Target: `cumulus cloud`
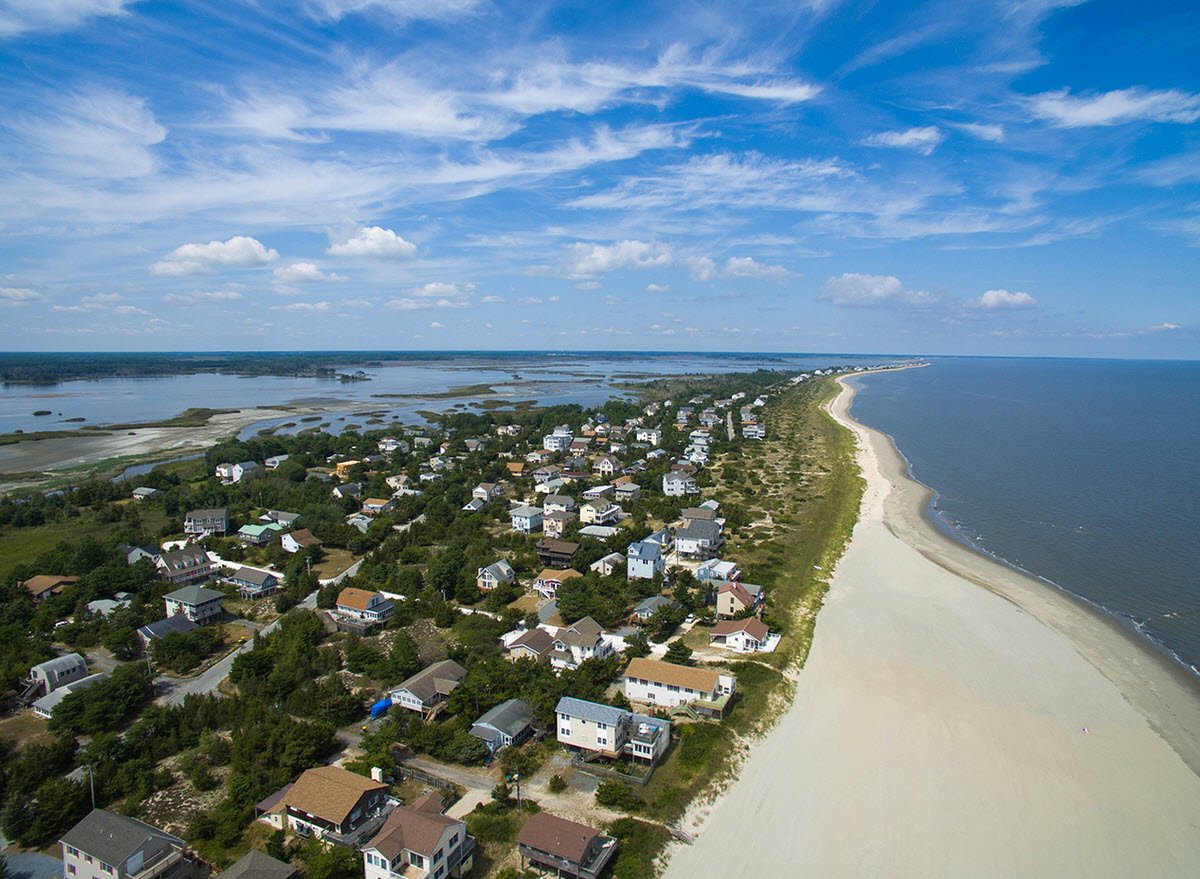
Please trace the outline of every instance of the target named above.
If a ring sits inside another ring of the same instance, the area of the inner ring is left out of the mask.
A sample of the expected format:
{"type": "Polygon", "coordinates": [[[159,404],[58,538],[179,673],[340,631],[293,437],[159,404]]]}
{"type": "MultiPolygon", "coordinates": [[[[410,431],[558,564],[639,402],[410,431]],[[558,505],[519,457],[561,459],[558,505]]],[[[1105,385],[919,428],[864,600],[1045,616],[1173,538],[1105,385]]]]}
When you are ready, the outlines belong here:
{"type": "Polygon", "coordinates": [[[937,299],[930,292],[907,290],[898,278],[891,276],[845,273],[840,276],[829,278],[822,287],[819,298],[837,305],[856,307],[903,305],[920,307],[933,304],[937,299]]]}
{"type": "Polygon", "coordinates": [[[204,302],[211,303],[227,303],[241,300],[245,297],[236,289],[228,288],[210,291],[195,291],[188,293],[171,293],[164,296],[163,301],[170,304],[191,305],[204,302]]]}
{"type": "Polygon", "coordinates": [[[1200,119],[1200,94],[1184,92],[1176,89],[1152,90],[1139,87],[1132,87],[1103,93],[1075,96],[1067,89],[1039,94],[1030,98],[1029,105],[1034,115],[1059,127],[1111,126],[1136,121],[1146,121],[1190,124],[1200,119]]]}
{"type": "Polygon", "coordinates": [[[943,140],[945,136],[940,129],[934,126],[914,127],[903,130],[879,132],[865,139],[863,143],[870,146],[911,149],[925,155],[930,155],[943,140]]]}
{"type": "Polygon", "coordinates": [[[705,257],[690,257],[685,262],[690,276],[696,281],[705,282],[712,280],[716,276],[717,268],[715,263],[711,258],[705,257]]]}
{"type": "Polygon", "coordinates": [[[729,258],[725,264],[724,273],[729,277],[752,278],[779,281],[785,280],[789,273],[784,267],[760,263],[750,257],[742,257],[738,258],[729,258]]]}
{"type": "Polygon", "coordinates": [[[25,288],[0,287],[0,304],[15,305],[25,304],[40,299],[41,294],[31,289],[25,288]]]}
{"type": "Polygon", "coordinates": [[[587,278],[621,269],[644,269],[670,265],[673,258],[670,247],[659,243],[633,240],[625,240],[606,245],[579,242],[570,245],[564,261],[565,273],[572,278],[587,278]]]}
{"type": "Polygon", "coordinates": [[[486,304],[505,303],[505,299],[502,297],[494,295],[485,295],[480,300],[481,303],[486,304]]]}
{"type": "Polygon", "coordinates": [[[646,288],[647,292],[654,293],[669,291],[669,285],[654,283],[649,283],[646,288]]]}
{"type": "Polygon", "coordinates": [[[988,309],[1021,309],[1037,307],[1037,300],[1027,292],[1010,292],[1004,289],[987,290],[975,303],[978,307],[988,309]]]}
{"type": "Polygon", "coordinates": [[[430,328],[437,329],[445,328],[443,324],[437,321],[434,321],[429,324],[430,328]]]}
{"type": "Polygon", "coordinates": [[[130,305],[122,305],[114,308],[113,313],[117,315],[127,316],[136,315],[147,315],[151,314],[147,311],[138,307],[130,305]]]}
{"type": "Polygon", "coordinates": [[[327,250],[328,254],[340,256],[361,256],[381,258],[402,259],[413,257],[417,251],[417,246],[389,229],[373,226],[360,228],[354,236],[343,242],[331,245],[327,250]]]}
{"type": "Polygon", "coordinates": [[[8,37],[35,30],[65,30],[76,26],[91,17],[119,15],[135,0],[4,0],[0,5],[0,37],[8,37]]]}
{"type": "Polygon", "coordinates": [[[273,273],[276,279],[283,283],[305,283],[329,281],[341,281],[346,279],[335,273],[326,273],[313,263],[309,262],[298,262],[285,266],[281,266],[274,269],[273,273]]]}
{"type": "Polygon", "coordinates": [[[277,259],[279,255],[274,249],[269,249],[253,237],[235,236],[225,241],[212,241],[206,244],[186,244],[177,248],[161,260],[151,265],[151,272],[156,275],[169,277],[209,273],[228,268],[242,268],[267,264],[277,259]]]}
{"type": "Polygon", "coordinates": [[[334,304],[325,300],[313,302],[297,302],[284,305],[273,306],[272,310],[300,313],[322,313],[334,310],[334,304]]]}

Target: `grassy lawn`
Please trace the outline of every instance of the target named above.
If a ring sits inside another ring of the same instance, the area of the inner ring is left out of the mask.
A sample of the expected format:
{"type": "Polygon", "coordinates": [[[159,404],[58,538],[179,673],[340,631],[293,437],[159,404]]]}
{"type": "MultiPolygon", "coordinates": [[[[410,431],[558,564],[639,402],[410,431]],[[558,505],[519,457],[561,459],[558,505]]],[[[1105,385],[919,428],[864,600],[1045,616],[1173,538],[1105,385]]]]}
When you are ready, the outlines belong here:
{"type": "Polygon", "coordinates": [[[314,566],[313,573],[322,579],[331,578],[341,573],[354,563],[355,557],[348,550],[335,548],[325,548],[325,556],[322,562],[314,566]]]}
{"type": "Polygon", "coordinates": [[[0,720],[0,739],[19,751],[29,744],[36,742],[45,742],[50,740],[54,737],[47,731],[47,721],[35,715],[30,711],[22,711],[13,716],[0,720]]]}
{"type": "Polygon", "coordinates": [[[84,537],[103,538],[114,526],[106,524],[85,523],[77,520],[32,527],[6,530],[0,534],[0,578],[7,577],[19,564],[32,562],[40,555],[54,548],[57,543],[64,540],[74,544],[84,537]]]}

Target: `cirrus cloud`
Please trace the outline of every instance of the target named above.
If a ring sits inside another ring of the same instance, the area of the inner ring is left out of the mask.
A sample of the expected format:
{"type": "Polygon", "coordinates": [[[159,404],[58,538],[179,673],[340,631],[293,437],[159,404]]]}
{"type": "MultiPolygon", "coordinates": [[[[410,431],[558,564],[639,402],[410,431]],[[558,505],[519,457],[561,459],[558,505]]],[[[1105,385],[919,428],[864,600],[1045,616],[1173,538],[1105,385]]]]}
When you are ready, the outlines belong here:
{"type": "Polygon", "coordinates": [[[882,147],[912,149],[926,156],[930,155],[943,140],[944,136],[940,129],[934,126],[914,127],[903,130],[881,132],[868,137],[863,141],[864,145],[882,147]]]}
{"type": "Polygon", "coordinates": [[[1200,119],[1200,94],[1184,92],[1176,89],[1150,90],[1138,86],[1103,93],[1075,96],[1067,89],[1039,94],[1032,97],[1028,103],[1034,115],[1059,127],[1066,128],[1116,125],[1136,121],[1145,121],[1190,124],[1200,119]]]}

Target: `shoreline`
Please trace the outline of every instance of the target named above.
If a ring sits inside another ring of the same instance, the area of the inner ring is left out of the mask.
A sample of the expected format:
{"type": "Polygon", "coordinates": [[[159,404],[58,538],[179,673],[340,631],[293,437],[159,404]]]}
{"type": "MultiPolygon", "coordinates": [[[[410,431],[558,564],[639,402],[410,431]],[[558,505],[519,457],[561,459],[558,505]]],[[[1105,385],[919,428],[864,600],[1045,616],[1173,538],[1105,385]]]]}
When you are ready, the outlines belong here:
{"type": "Polygon", "coordinates": [[[890,438],[853,420],[849,413],[854,388],[839,377],[840,391],[825,411],[854,434],[865,490],[851,541],[833,574],[807,663],[797,674],[793,704],[766,735],[752,743],[733,783],[688,811],[694,844],[672,846],[664,876],[673,879],[731,871],[780,876],[795,864],[819,876],[1051,876],[1055,877],[1200,876],[1200,780],[1197,770],[1200,700],[1190,675],[1109,616],[944,534],[924,515],[931,490],[913,479],[890,438]]]}
{"type": "Polygon", "coordinates": [[[891,436],[855,420],[851,412],[856,388],[849,381],[854,376],[837,379],[844,389],[830,406],[830,415],[870,443],[885,478],[892,484],[892,494],[885,500],[884,521],[890,532],[937,565],[1017,605],[1072,643],[1084,658],[1119,689],[1123,695],[1171,745],[1193,772],[1200,776],[1200,680],[1164,646],[1129,628],[1112,612],[1048,580],[976,548],[963,539],[948,535],[930,517],[930,504],[937,491],[913,477],[909,463],[891,436]]]}

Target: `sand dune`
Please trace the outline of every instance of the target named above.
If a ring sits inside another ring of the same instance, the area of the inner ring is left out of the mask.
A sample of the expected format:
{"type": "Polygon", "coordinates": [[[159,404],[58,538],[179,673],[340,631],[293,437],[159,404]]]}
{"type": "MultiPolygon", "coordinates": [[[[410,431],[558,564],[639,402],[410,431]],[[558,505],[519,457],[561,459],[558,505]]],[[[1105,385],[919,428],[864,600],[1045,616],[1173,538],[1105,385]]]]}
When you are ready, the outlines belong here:
{"type": "MultiPolygon", "coordinates": [[[[671,879],[729,875],[840,877],[1200,877],[1200,779],[1195,772],[1200,705],[1193,682],[1107,621],[1046,586],[973,553],[941,535],[920,515],[929,492],[905,476],[903,463],[887,438],[847,420],[860,438],[860,462],[869,484],[851,545],[837,570],[791,710],[747,760],[736,783],[708,814],[694,845],[678,847],[665,874],[671,879]]],[[[845,390],[833,407],[835,416],[845,421],[851,394],[845,390]]]]}

